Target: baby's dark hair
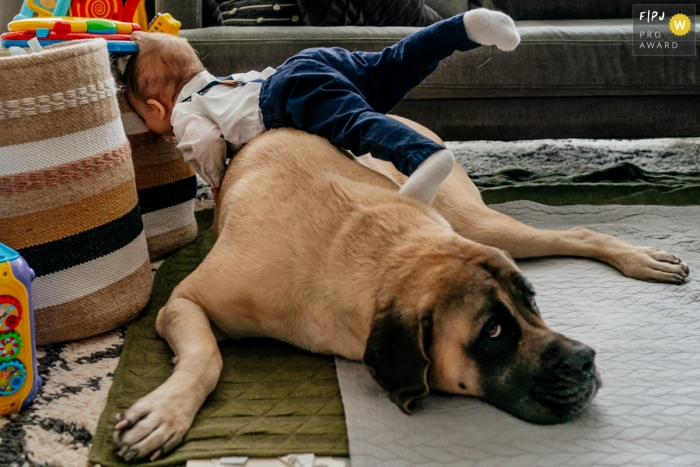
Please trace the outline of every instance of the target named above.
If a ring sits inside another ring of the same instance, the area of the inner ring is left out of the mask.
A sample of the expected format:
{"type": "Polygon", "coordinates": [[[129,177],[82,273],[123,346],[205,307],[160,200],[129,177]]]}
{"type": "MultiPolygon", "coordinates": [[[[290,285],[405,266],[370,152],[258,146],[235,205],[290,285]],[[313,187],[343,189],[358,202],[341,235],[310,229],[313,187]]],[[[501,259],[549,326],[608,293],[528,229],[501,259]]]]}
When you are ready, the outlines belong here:
{"type": "Polygon", "coordinates": [[[205,70],[196,52],[186,40],[169,34],[136,32],[131,35],[132,39],[139,47],[139,52],[131,56],[126,65],[123,78],[127,96],[130,101],[146,102],[149,98],[174,98],[179,93],[183,86],[195,76],[205,70]]]}

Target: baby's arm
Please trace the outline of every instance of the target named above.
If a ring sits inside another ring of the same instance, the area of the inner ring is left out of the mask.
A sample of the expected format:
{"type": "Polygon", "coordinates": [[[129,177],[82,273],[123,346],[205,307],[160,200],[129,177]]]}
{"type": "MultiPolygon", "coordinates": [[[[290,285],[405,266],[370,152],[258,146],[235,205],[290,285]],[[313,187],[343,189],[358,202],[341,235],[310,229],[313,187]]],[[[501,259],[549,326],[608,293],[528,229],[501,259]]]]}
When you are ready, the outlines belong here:
{"type": "Polygon", "coordinates": [[[193,165],[198,174],[218,192],[226,167],[225,161],[226,155],[226,142],[218,126],[202,113],[182,111],[173,115],[173,131],[178,141],[178,148],[182,153],[185,161],[193,165]]]}

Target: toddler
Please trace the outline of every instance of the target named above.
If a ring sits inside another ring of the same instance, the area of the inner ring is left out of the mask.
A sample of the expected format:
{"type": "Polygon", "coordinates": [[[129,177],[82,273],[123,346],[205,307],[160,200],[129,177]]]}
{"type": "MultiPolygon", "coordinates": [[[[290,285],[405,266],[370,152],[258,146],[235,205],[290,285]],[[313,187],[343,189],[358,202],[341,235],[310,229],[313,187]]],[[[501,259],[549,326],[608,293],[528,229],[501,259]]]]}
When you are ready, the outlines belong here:
{"type": "Polygon", "coordinates": [[[268,128],[292,127],[321,136],[358,156],[367,153],[390,162],[409,178],[399,192],[431,203],[441,182],[454,167],[454,156],[442,146],[386,115],[409,92],[435,70],[441,61],[457,50],[466,51],[482,45],[496,45],[500,50],[511,51],[519,44],[520,39],[512,20],[505,14],[484,9],[476,9],[426,27],[380,52],[349,52],[341,48],[315,48],[304,50],[290,58],[276,70],[268,68],[218,79],[205,70],[196,53],[186,40],[164,34],[133,33],[132,37],[140,49],[127,63],[124,79],[128,99],[150,130],[158,134],[175,136],[183,156],[212,187],[216,197],[224,174],[227,149],[233,152],[268,128]]]}

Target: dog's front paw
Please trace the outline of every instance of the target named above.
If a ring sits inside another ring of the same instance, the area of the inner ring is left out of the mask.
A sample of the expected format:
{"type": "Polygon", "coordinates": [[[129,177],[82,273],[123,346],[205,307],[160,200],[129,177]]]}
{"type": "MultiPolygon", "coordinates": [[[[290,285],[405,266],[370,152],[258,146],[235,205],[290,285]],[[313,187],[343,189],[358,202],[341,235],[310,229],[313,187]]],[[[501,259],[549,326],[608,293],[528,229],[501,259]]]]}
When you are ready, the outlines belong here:
{"type": "Polygon", "coordinates": [[[113,437],[113,445],[119,456],[128,461],[148,459],[154,461],[163,454],[167,453],[178,445],[191,425],[194,417],[183,405],[181,401],[173,400],[157,390],[138,400],[129,410],[116,414],[113,437]]]}
{"type": "Polygon", "coordinates": [[[520,42],[520,37],[512,19],[503,13],[482,8],[466,12],[463,18],[464,25],[469,39],[483,45],[496,45],[500,50],[507,51],[511,51],[515,49],[520,42]]]}

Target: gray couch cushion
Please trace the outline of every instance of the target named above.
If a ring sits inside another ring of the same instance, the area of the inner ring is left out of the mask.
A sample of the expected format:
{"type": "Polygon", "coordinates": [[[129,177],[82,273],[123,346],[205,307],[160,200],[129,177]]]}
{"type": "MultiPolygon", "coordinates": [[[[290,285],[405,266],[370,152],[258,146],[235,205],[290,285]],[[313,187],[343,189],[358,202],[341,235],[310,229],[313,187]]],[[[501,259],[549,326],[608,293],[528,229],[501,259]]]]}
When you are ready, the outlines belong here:
{"type": "Polygon", "coordinates": [[[503,11],[516,20],[578,19],[632,18],[632,4],[696,4],[700,11],[700,1],[696,0],[687,1],[671,0],[589,0],[585,1],[559,0],[477,0],[470,6],[475,7],[481,6],[491,9],[503,11]]]}
{"type": "Polygon", "coordinates": [[[406,99],[390,112],[411,119],[429,128],[445,140],[513,140],[555,138],[620,138],[625,139],[659,137],[697,137],[700,133],[700,120],[697,115],[700,104],[700,96],[681,96],[632,96],[556,97],[480,99],[406,99]]]}
{"type": "MultiPolygon", "coordinates": [[[[523,21],[516,23],[522,38],[522,44],[513,53],[504,53],[493,47],[483,47],[471,52],[457,53],[448,59],[419,87],[408,95],[407,99],[433,99],[501,97],[564,96],[618,96],[700,94],[700,61],[695,57],[633,57],[632,26],[630,18],[606,20],[573,20],[523,21]]],[[[297,27],[215,27],[181,32],[200,53],[206,66],[215,74],[219,75],[278,66],[295,53],[308,47],[337,46],[352,50],[380,50],[416,30],[408,27],[346,27],[318,28],[301,26],[297,27]]]]}
{"type": "Polygon", "coordinates": [[[472,7],[479,7],[469,0],[425,0],[425,4],[438,13],[441,17],[446,18],[453,16],[468,10],[472,7]]]}
{"type": "Polygon", "coordinates": [[[427,5],[424,0],[297,0],[305,25],[318,26],[411,26],[424,27],[444,19],[427,5]]]}

